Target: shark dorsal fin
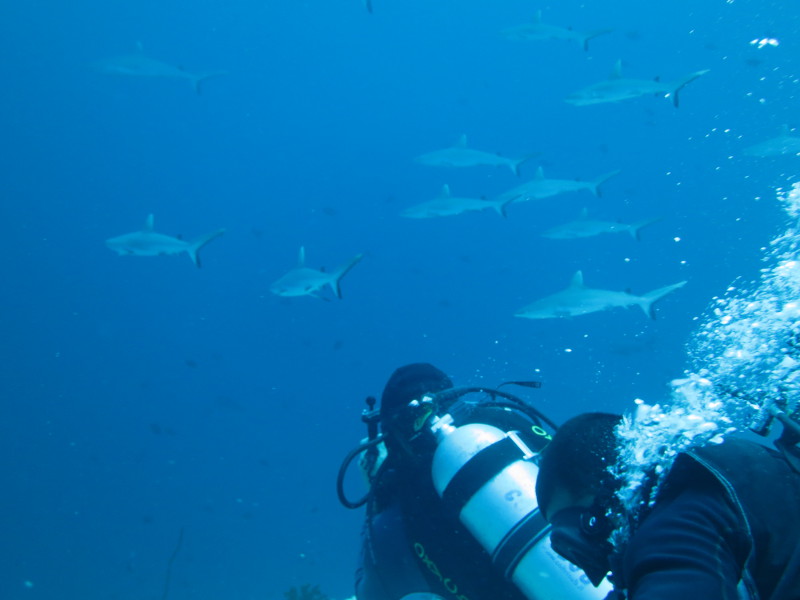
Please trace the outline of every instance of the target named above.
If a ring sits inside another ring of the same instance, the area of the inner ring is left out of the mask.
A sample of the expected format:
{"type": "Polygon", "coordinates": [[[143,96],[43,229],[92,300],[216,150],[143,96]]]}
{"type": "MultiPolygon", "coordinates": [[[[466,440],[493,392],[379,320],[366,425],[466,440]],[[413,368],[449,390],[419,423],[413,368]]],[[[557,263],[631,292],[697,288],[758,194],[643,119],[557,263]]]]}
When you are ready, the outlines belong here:
{"type": "Polygon", "coordinates": [[[542,12],[540,8],[535,14],[533,19],[533,23],[537,24],[541,23],[542,17],[542,12]]]}
{"type": "Polygon", "coordinates": [[[571,280],[569,288],[584,288],[583,277],[582,271],[578,270],[574,275],[571,280]]]}
{"type": "Polygon", "coordinates": [[[439,196],[441,198],[449,198],[451,195],[450,189],[448,184],[444,184],[441,189],[439,196]]]}
{"type": "Polygon", "coordinates": [[[304,267],[305,263],[305,250],[303,246],[301,246],[298,255],[298,267],[304,267]]]}
{"type": "Polygon", "coordinates": [[[154,215],[155,214],[151,213],[147,215],[146,222],[145,221],[144,231],[153,231],[154,227],[154,215]]]}
{"type": "Polygon", "coordinates": [[[454,145],[454,147],[463,148],[467,146],[467,138],[466,134],[462,134],[458,139],[454,145]]]}
{"type": "Polygon", "coordinates": [[[542,180],[546,177],[544,177],[543,167],[539,166],[536,171],[535,175],[535,179],[538,180],[542,180]]]}
{"type": "Polygon", "coordinates": [[[610,75],[609,74],[609,79],[622,79],[622,63],[621,59],[618,59],[614,66],[612,71],[610,75]]]}
{"type": "Polygon", "coordinates": [[[579,218],[584,220],[588,218],[588,209],[587,207],[583,207],[580,213],[579,218]]]}

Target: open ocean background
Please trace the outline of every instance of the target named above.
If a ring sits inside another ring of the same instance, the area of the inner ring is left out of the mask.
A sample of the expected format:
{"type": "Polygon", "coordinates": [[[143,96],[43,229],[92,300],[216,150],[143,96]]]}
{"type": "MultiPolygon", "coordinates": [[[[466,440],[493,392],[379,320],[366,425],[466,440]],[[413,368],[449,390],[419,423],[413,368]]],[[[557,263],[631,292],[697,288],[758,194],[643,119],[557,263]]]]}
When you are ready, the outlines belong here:
{"type": "MultiPolygon", "coordinates": [[[[632,0],[541,3],[518,0],[375,0],[371,16],[358,0],[6,2],[0,12],[2,162],[0,339],[0,600],[157,600],[163,598],[166,567],[182,529],[184,538],[173,565],[169,600],[280,600],[291,587],[311,583],[336,600],[351,596],[363,513],[340,508],[333,487],[340,460],[366,433],[360,418],[366,395],[379,395],[392,369],[407,362],[432,361],[460,384],[537,378],[544,386],[526,395],[557,422],[583,410],[627,410],[635,397],[658,402],[685,367],[685,346],[709,302],[738,277],[757,277],[763,248],[785,223],[774,193],[796,179],[798,157],[743,157],[742,149],[798,125],[800,11],[786,0],[632,0]],[[550,178],[590,179],[620,168],[598,199],[585,192],[512,205],[506,220],[490,212],[429,220],[402,219],[400,210],[435,197],[444,182],[458,195],[492,197],[533,177],[538,164],[550,178]],[[516,309],[565,287],[578,268],[590,287],[641,293],[686,279],[687,285],[658,304],[658,321],[649,321],[637,307],[568,319],[533,321],[513,317],[516,309]],[[660,97],[578,108],[564,102],[565,95],[605,78],[620,57],[626,77],[671,80],[704,68],[712,71],[683,89],[679,109],[660,97]],[[104,239],[140,229],[152,211],[157,231],[190,239],[225,226],[227,233],[204,248],[202,270],[185,257],[119,257],[104,246],[104,239]],[[366,256],[342,282],[344,299],[279,298],[268,291],[271,283],[294,266],[302,244],[310,267],[335,267],[362,251],[366,256]],[[207,81],[198,97],[187,81],[106,75],[91,68],[94,61],[138,51],[193,71],[226,70],[228,75],[207,81]],[[451,145],[464,132],[472,147],[515,156],[541,152],[516,178],[507,168],[439,169],[414,164],[414,156],[451,145]],[[584,206],[597,218],[629,222],[663,216],[635,242],[626,234],[570,241],[546,240],[540,232],[575,218],[584,206]],[[548,24],[615,31],[592,41],[588,52],[569,42],[513,43],[498,32],[530,20],[538,8],[548,24]],[[781,43],[759,49],[750,41],[766,37],[781,43]]],[[[361,492],[355,475],[348,480],[351,496],[361,492]]]]}

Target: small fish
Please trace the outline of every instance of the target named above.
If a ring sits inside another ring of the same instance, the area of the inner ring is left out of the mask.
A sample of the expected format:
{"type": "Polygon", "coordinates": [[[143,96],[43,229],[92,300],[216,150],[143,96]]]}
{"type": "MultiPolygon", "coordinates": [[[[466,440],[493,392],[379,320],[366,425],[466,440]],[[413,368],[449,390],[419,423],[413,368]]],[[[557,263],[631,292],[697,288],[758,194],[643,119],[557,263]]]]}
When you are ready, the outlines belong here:
{"type": "Polygon", "coordinates": [[[148,256],[172,255],[187,252],[195,266],[202,267],[198,253],[201,248],[224,233],[226,229],[221,229],[201,237],[191,242],[188,242],[176,237],[158,233],[153,230],[154,220],[154,215],[149,213],[143,230],[122,235],[108,239],[105,242],[108,247],[119,255],[148,256]]]}
{"type": "Polygon", "coordinates": [[[643,96],[656,95],[672,98],[675,108],[679,105],[679,93],[682,88],[699,77],[710,71],[708,70],[698,71],[672,82],[662,82],[658,80],[652,80],[626,79],[621,76],[621,60],[615,64],[614,70],[607,80],[588,86],[572,94],[566,98],[566,102],[578,106],[584,106],[605,103],[611,103],[643,96]]]}
{"type": "Polygon", "coordinates": [[[578,271],[573,277],[569,286],[565,289],[549,296],[540,299],[517,311],[514,316],[531,319],[544,319],[570,317],[593,313],[618,307],[639,306],[649,318],[655,319],[655,315],[653,305],[668,294],[684,286],[686,281],[656,289],[642,296],[637,296],[630,293],[587,288],[584,284],[582,272],[578,271]]]}
{"type": "Polygon", "coordinates": [[[639,233],[642,228],[658,222],[659,218],[652,219],[630,224],[616,222],[588,219],[588,210],[584,207],[578,219],[549,229],[541,234],[544,237],[552,239],[572,239],[590,237],[608,233],[628,232],[634,240],[639,241],[639,233]]]}
{"type": "Polygon", "coordinates": [[[791,135],[791,130],[787,125],[783,125],[781,129],[781,134],[776,137],[764,141],[747,147],[742,151],[743,155],[764,158],[785,155],[800,155],[800,136],[795,136],[791,135]]]}
{"type": "Polygon", "coordinates": [[[445,184],[437,198],[408,208],[401,212],[401,216],[419,219],[458,215],[462,213],[492,209],[505,218],[507,205],[514,201],[514,197],[496,200],[490,200],[478,198],[451,197],[449,186],[445,184]]]}
{"type": "Polygon", "coordinates": [[[541,23],[542,10],[538,10],[535,16],[533,22],[505,29],[500,33],[507,39],[513,41],[537,41],[564,40],[577,42],[586,52],[588,48],[588,41],[601,35],[612,33],[612,29],[602,29],[586,32],[581,32],[568,28],[541,23]]]}
{"type": "Polygon", "coordinates": [[[278,296],[293,297],[309,295],[318,298],[323,298],[317,293],[328,284],[338,299],[342,297],[340,286],[340,280],[363,258],[363,254],[358,254],[347,263],[331,273],[327,273],[321,270],[312,269],[305,266],[305,249],[301,247],[299,253],[298,265],[276,281],[270,287],[270,291],[278,296]]]}
{"type": "Polygon", "coordinates": [[[521,165],[535,156],[531,155],[518,159],[507,158],[500,155],[473,149],[467,147],[467,135],[462,135],[452,147],[423,154],[415,158],[415,161],[426,166],[445,167],[503,166],[507,166],[519,177],[521,165]]]}
{"type": "Polygon", "coordinates": [[[604,175],[592,181],[588,181],[557,179],[546,179],[541,166],[537,170],[535,178],[500,195],[497,200],[501,202],[510,198],[515,202],[520,202],[551,197],[563,193],[587,190],[596,196],[600,196],[600,185],[622,172],[618,170],[604,175]]]}
{"type": "Polygon", "coordinates": [[[107,58],[94,63],[95,68],[102,73],[139,77],[184,79],[189,80],[197,94],[201,94],[201,84],[208,79],[224,75],[227,73],[220,71],[200,73],[192,73],[180,67],[174,66],[159,60],[148,57],[142,54],[128,54],[107,58]]]}

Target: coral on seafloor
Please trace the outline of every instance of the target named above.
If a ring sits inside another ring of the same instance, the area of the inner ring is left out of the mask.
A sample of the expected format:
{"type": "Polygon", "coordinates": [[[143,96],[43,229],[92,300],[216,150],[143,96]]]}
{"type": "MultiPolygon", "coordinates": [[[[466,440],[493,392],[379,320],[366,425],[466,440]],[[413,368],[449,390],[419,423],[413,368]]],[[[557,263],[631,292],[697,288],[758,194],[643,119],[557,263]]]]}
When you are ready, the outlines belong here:
{"type": "Polygon", "coordinates": [[[329,598],[320,591],[319,585],[304,584],[298,587],[294,586],[284,593],[285,600],[329,600],[329,598]]]}

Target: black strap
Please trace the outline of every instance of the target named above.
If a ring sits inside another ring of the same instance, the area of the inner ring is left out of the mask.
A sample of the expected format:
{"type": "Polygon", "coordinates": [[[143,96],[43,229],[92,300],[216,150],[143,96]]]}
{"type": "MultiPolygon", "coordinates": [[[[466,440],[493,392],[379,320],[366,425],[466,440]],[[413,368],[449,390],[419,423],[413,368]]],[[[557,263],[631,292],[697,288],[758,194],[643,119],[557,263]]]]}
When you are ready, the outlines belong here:
{"type": "Polygon", "coordinates": [[[551,528],[537,507],[530,512],[513,527],[503,538],[495,550],[492,557],[493,562],[501,571],[506,579],[510,581],[519,563],[529,550],[549,534],[551,528]]]}
{"type": "Polygon", "coordinates": [[[445,508],[457,517],[464,506],[485,484],[509,465],[524,458],[524,453],[511,437],[507,436],[477,453],[458,470],[441,495],[445,508]]]}
{"type": "Polygon", "coordinates": [[[789,417],[782,414],[778,417],[783,426],[783,430],[779,438],[774,441],[774,445],[781,451],[789,464],[796,473],[800,474],[800,424],[789,417]]]}

